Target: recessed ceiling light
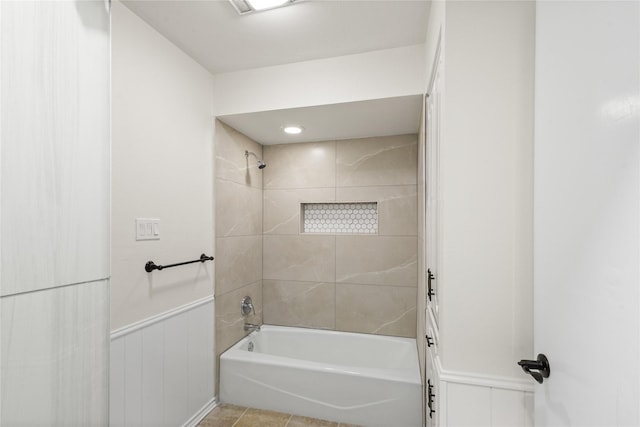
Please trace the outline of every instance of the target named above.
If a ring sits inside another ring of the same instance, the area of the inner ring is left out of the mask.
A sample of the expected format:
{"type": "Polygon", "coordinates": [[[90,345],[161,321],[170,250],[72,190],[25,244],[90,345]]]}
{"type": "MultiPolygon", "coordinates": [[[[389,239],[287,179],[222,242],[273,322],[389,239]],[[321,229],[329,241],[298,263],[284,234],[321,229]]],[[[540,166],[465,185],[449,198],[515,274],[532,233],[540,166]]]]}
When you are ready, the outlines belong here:
{"type": "Polygon", "coordinates": [[[254,12],[272,9],[282,7],[291,4],[297,0],[229,0],[239,14],[242,15],[254,12]]]}
{"type": "Polygon", "coordinates": [[[295,134],[299,134],[301,133],[303,129],[301,126],[293,125],[287,125],[289,126],[285,126],[282,128],[285,133],[295,135],[295,134]]]}

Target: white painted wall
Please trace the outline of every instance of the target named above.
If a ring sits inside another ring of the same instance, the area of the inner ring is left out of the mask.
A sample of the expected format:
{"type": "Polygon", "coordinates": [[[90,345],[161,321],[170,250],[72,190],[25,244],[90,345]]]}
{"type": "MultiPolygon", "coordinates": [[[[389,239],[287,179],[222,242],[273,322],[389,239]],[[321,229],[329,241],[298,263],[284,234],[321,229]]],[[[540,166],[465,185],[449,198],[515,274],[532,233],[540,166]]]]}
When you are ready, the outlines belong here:
{"type": "Polygon", "coordinates": [[[443,33],[445,21],[446,4],[444,0],[433,0],[431,3],[427,27],[427,35],[424,46],[425,50],[425,63],[426,77],[422,77],[425,82],[425,88],[427,88],[430,81],[431,74],[433,71],[433,65],[440,35],[444,38],[444,33],[443,33]]]}
{"type": "Polygon", "coordinates": [[[119,2],[114,2],[112,12],[113,151],[112,170],[112,287],[111,326],[114,330],[213,294],[214,262],[200,263],[149,273],[144,271],[144,264],[151,259],[158,265],[197,259],[202,252],[212,256],[214,248],[213,211],[213,79],[207,71],[145,23],[119,2]],[[161,219],[161,239],[157,241],[136,241],[134,222],[137,217],[161,219]]]}
{"type": "Polygon", "coordinates": [[[423,93],[425,85],[424,80],[424,45],[410,46],[353,55],[219,74],[215,75],[214,81],[215,87],[214,94],[216,116],[224,115],[331,104],[419,94],[423,93]]]}
{"type": "Polygon", "coordinates": [[[144,269],[145,262],[152,260],[157,264],[169,264],[196,259],[203,253],[214,255],[213,205],[213,77],[198,64],[154,30],[118,1],[112,5],[112,73],[113,95],[112,201],[111,384],[111,425],[149,425],[160,426],[195,425],[214,403],[214,327],[213,300],[214,262],[199,263],[148,273],[144,269]],[[135,241],[135,218],[160,218],[160,240],[135,241]]]}

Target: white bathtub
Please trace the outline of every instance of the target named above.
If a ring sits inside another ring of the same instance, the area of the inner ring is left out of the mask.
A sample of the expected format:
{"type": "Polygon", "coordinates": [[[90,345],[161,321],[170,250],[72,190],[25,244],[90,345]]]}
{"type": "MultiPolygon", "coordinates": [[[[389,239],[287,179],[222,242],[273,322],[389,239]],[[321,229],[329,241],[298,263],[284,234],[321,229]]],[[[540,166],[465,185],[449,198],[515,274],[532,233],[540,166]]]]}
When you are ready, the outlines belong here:
{"type": "Polygon", "coordinates": [[[252,333],[222,354],[220,361],[220,400],[225,403],[278,411],[311,417],[366,426],[395,427],[421,426],[421,386],[415,339],[264,325],[260,331],[252,333]],[[248,350],[253,342],[253,351],[248,350]]]}

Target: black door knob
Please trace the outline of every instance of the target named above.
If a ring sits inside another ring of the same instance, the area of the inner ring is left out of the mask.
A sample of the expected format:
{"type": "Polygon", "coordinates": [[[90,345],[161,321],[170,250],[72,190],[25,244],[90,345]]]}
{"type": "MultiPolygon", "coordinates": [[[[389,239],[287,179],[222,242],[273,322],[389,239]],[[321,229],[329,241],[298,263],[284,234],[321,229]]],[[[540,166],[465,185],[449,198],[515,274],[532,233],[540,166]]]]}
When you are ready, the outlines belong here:
{"type": "Polygon", "coordinates": [[[549,362],[547,358],[544,354],[538,354],[537,360],[522,360],[517,363],[522,368],[524,372],[531,375],[538,383],[542,384],[544,379],[550,377],[550,367],[549,362]]]}

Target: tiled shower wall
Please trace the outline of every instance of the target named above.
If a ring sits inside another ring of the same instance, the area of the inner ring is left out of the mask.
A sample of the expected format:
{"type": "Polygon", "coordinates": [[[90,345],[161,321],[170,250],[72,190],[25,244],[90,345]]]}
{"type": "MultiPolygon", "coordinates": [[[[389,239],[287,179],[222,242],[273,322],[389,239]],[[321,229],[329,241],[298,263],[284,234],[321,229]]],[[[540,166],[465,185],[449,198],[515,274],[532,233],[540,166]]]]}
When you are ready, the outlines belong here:
{"type": "Polygon", "coordinates": [[[216,235],[215,306],[216,364],[219,364],[219,355],[239,340],[245,335],[243,327],[245,321],[240,314],[240,300],[246,295],[251,296],[257,314],[246,319],[249,323],[261,323],[262,317],[262,184],[263,172],[257,167],[255,157],[245,158],[245,150],[254,152],[258,157],[262,157],[262,146],[242,134],[216,120],[215,131],[215,195],[216,235]]]}
{"type": "MultiPolygon", "coordinates": [[[[271,324],[320,328],[410,337],[416,336],[417,253],[417,135],[395,136],[312,143],[264,146],[264,190],[263,247],[264,253],[263,284],[264,323],[271,324]],[[304,234],[300,233],[300,202],[373,201],[378,203],[378,235],[304,234]]],[[[218,229],[218,236],[223,236],[225,230],[218,229]]]]}

